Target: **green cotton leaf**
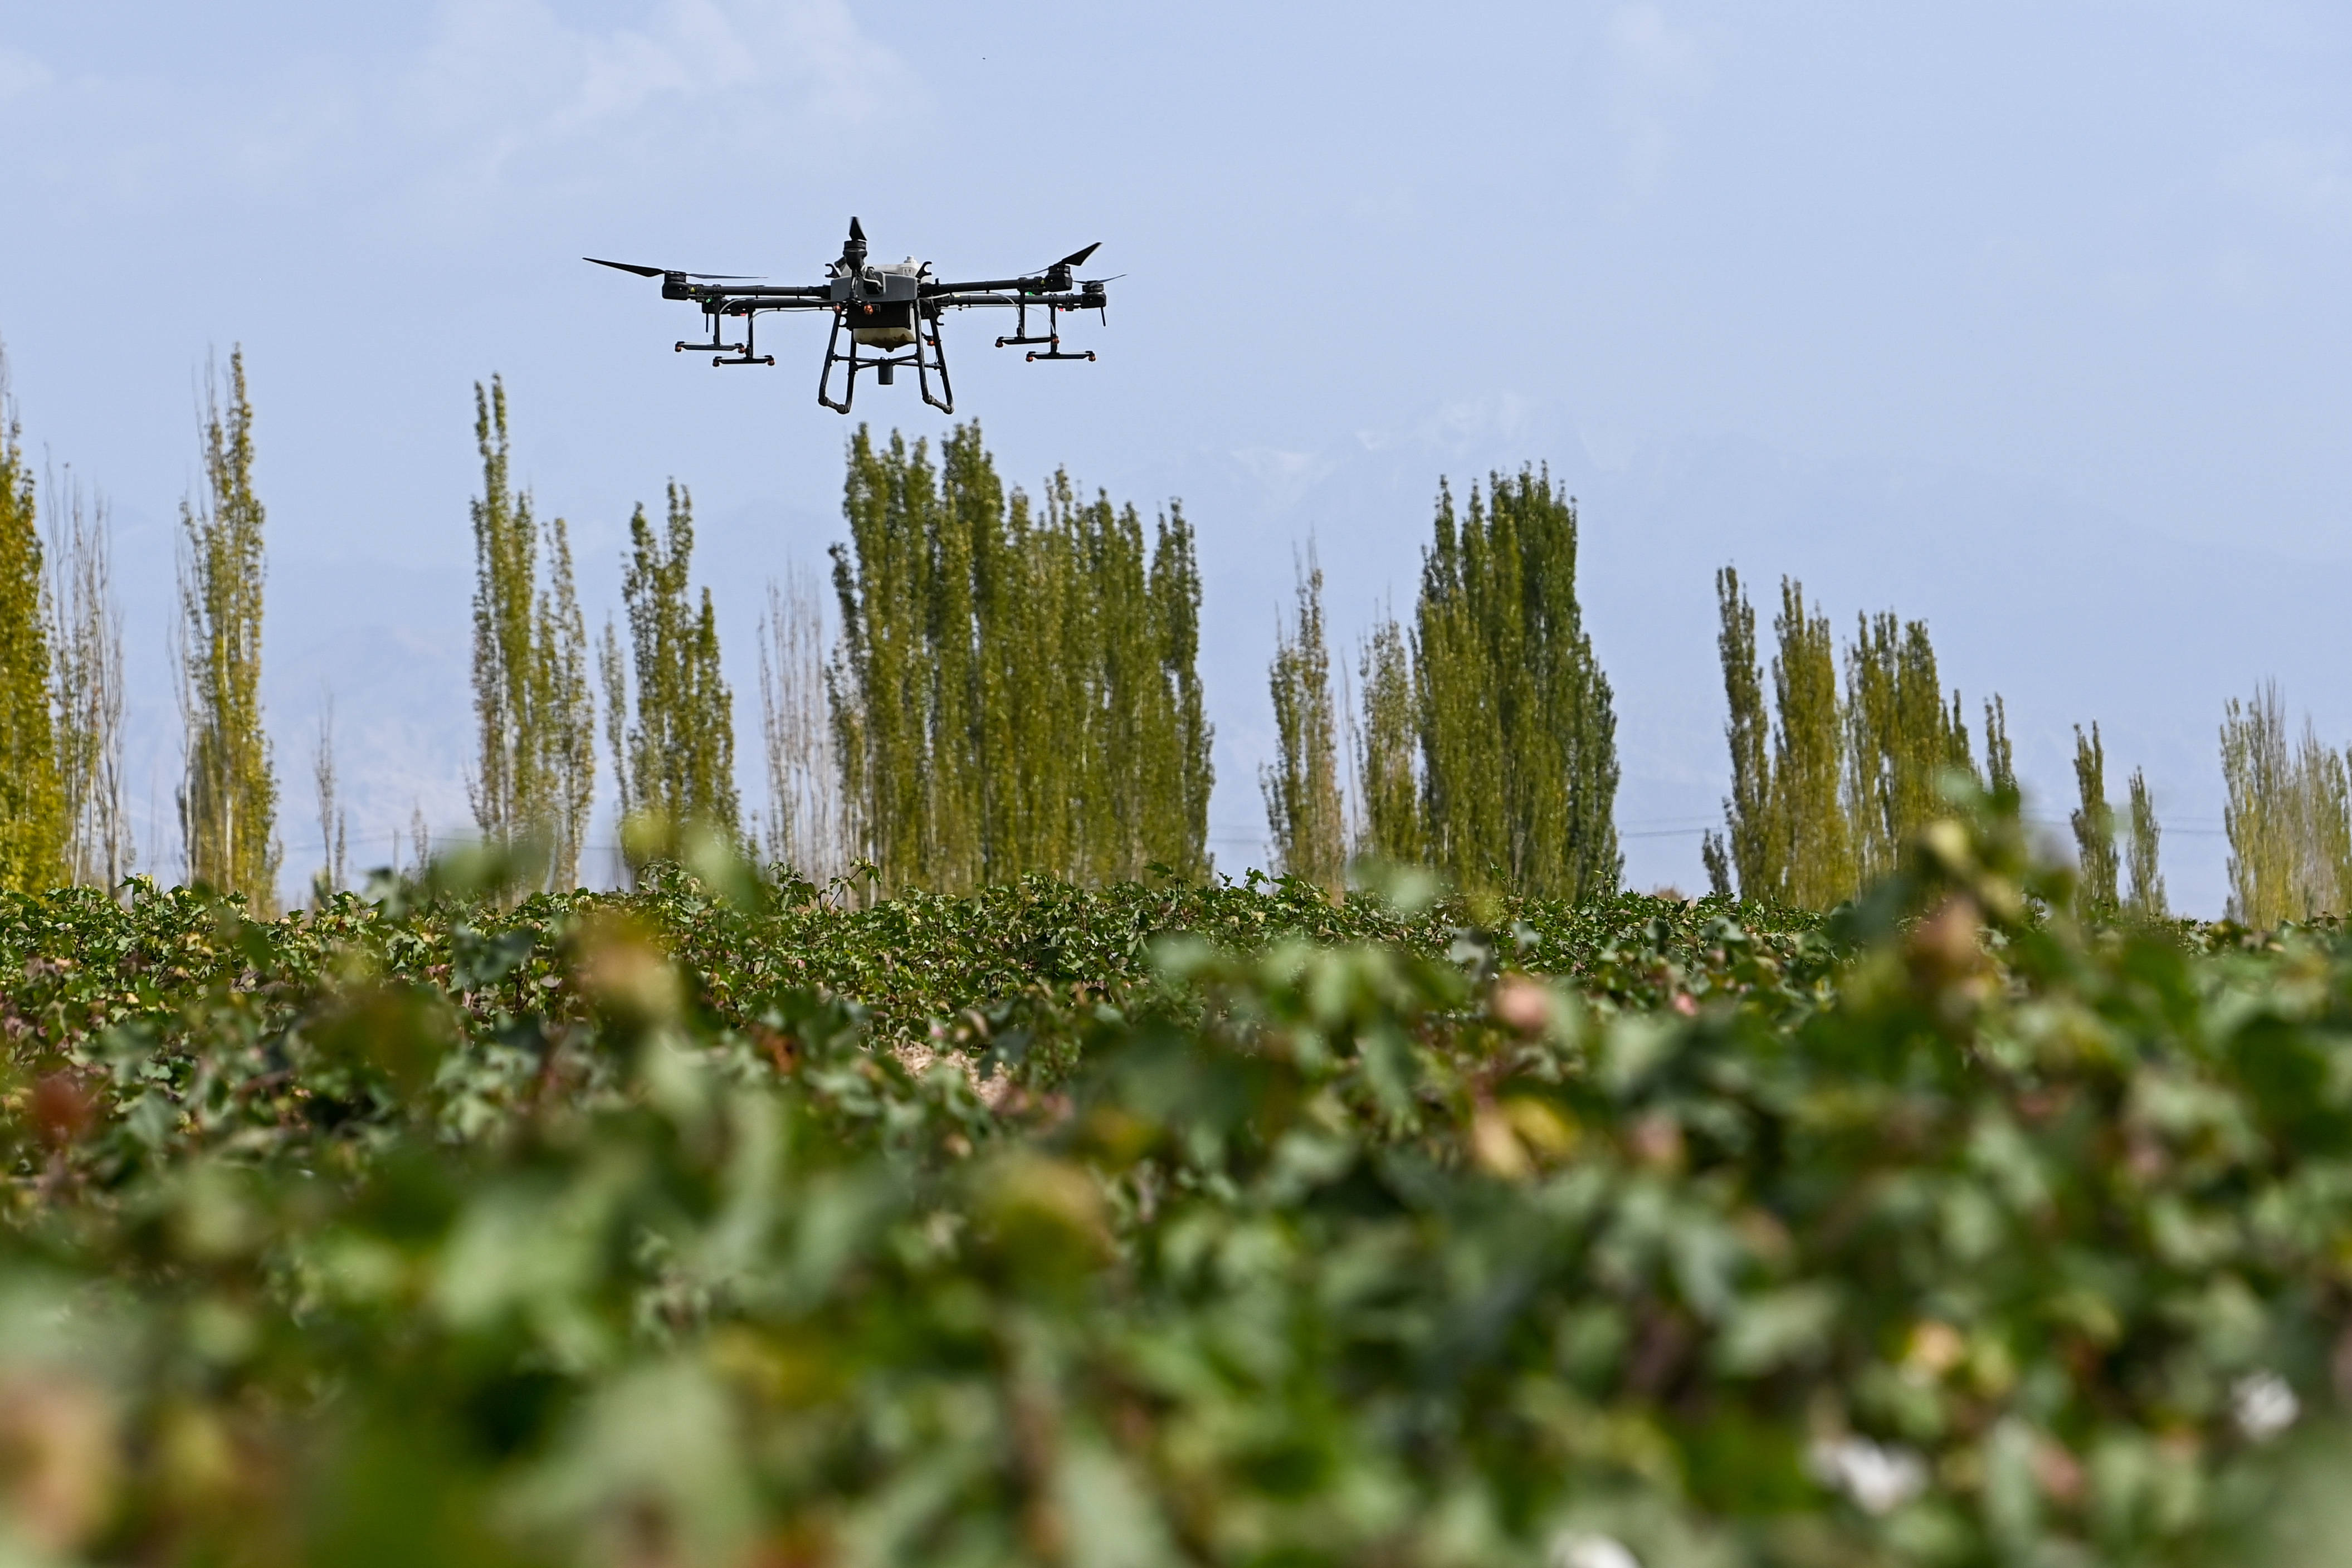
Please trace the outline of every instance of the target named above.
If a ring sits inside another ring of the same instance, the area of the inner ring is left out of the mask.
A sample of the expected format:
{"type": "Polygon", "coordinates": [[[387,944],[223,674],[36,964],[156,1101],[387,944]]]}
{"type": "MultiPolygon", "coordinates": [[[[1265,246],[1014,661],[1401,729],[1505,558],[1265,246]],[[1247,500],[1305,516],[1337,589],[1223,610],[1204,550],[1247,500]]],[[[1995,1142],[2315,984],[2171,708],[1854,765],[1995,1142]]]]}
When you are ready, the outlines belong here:
{"type": "Polygon", "coordinates": [[[1751,1377],[1811,1359],[1823,1350],[1839,1312],[1839,1291],[1830,1284],[1816,1281],[1743,1298],[1734,1306],[1715,1343],[1714,1361],[1718,1370],[1731,1377],[1751,1377]]]}
{"type": "Polygon", "coordinates": [[[162,1150],[178,1125],[179,1112],[169,1097],[159,1090],[151,1088],[138,1098],[124,1115],[123,1122],[133,1137],[151,1150],[162,1150]]]}
{"type": "Polygon", "coordinates": [[[1651,1074],[1675,1053],[1680,1033],[1679,1019],[1670,1017],[1662,1019],[1644,1014],[1628,1014],[1612,1020],[1603,1035],[1596,1055],[1599,1081],[1613,1095],[1621,1099],[1632,1097],[1643,1087],[1651,1074]]]}
{"type": "Polygon", "coordinates": [[[1124,1461],[1105,1446],[1076,1437],[1062,1446],[1051,1492],[1067,1549],[1064,1561],[1073,1568],[1155,1568],[1181,1562],[1164,1520],[1150,1493],[1124,1461]]]}
{"type": "Polygon", "coordinates": [[[727,1392],[704,1366],[682,1358],[632,1369],[610,1381],[585,1403],[550,1454],[520,1477],[503,1500],[502,1513],[524,1534],[563,1542],[570,1560],[626,1561],[650,1539],[669,1543],[665,1562],[716,1565],[740,1561],[758,1518],[746,1454],[727,1392]]]}

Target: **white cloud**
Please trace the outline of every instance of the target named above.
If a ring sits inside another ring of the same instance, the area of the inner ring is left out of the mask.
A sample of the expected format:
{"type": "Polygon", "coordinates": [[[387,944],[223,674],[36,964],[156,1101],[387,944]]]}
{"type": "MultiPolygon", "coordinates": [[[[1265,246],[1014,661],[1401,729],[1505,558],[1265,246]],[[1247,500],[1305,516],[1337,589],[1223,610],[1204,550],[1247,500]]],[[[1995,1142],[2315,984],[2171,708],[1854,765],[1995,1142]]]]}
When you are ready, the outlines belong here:
{"type": "Polygon", "coordinates": [[[51,78],[48,69],[41,61],[25,53],[0,45],[0,101],[34,91],[47,84],[51,78]]]}
{"type": "Polygon", "coordinates": [[[1271,506],[1282,510],[1294,506],[1339,467],[1335,460],[1318,453],[1288,451],[1262,446],[1253,446],[1234,451],[1232,457],[1260,486],[1271,506]]]}
{"type": "Polygon", "coordinates": [[[445,0],[435,40],[407,87],[423,123],[439,133],[473,139],[478,171],[491,172],[514,154],[602,134],[640,114],[672,106],[740,133],[788,122],[859,125],[914,93],[912,78],[896,57],[864,36],[843,0],[664,0],[637,26],[593,30],[568,26],[544,0],[445,0]]]}
{"type": "Polygon", "coordinates": [[[1660,5],[1646,2],[1620,7],[1610,18],[1609,42],[1612,68],[1612,119],[1622,143],[1626,178],[1635,188],[1646,190],[1656,183],[1675,149],[1670,113],[1675,108],[1703,98],[1712,86],[1713,76],[1703,37],[1696,30],[1672,23],[1660,5]]]}
{"type": "Polygon", "coordinates": [[[2280,214],[2336,227],[2352,226],[2352,141],[2340,137],[2320,140],[2283,136],[2268,139],[2238,156],[2228,170],[2228,183],[2242,193],[2280,214]]]}

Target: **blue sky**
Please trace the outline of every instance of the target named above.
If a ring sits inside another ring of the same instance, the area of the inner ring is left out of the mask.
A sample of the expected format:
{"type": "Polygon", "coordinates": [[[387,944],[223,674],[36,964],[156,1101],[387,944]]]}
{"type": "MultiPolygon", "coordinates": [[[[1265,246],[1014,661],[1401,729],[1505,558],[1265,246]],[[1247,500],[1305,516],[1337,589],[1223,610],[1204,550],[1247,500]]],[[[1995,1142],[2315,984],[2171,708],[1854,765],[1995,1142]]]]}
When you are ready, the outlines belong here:
{"type": "MultiPolygon", "coordinates": [[[[995,272],[1100,240],[1115,300],[1096,366],[1027,366],[985,347],[992,321],[950,323],[959,394],[1013,476],[1070,471],[1147,507],[1178,496],[1202,531],[1222,864],[1260,857],[1265,663],[1296,546],[1318,541],[1341,636],[1411,590],[1437,480],[1545,462],[1583,502],[1587,616],[1618,695],[1631,880],[1691,885],[1725,780],[1710,574],[1727,559],[1761,585],[1792,572],[1840,619],[1886,607],[1930,620],[1949,685],[2006,697],[2027,783],[2063,816],[2074,723],[2101,721],[2114,774],[2145,764],[2166,819],[2175,901],[2217,913],[2224,892],[2216,729],[2224,702],[2268,675],[2336,742],[2352,739],[2345,585],[2352,574],[2352,10],[2313,3],[1235,5],[1151,8],[834,0],[507,0],[359,6],[0,4],[0,321],[30,443],[110,497],[130,609],[136,794],[167,818],[174,735],[165,653],[174,509],[194,476],[194,378],[209,348],[247,350],[272,535],[268,700],[286,787],[289,881],[315,862],[305,768],[321,693],[332,689],[366,856],[420,809],[441,829],[464,825],[471,383],[505,376],[528,483],[575,528],[592,616],[614,602],[625,517],[673,476],[690,485],[732,654],[748,761],[759,585],[835,538],[843,422],[814,406],[814,326],[774,333],[777,370],[717,372],[668,349],[694,322],[583,253],[723,272],[811,275],[856,212],[881,253],[995,272]]],[[[902,387],[859,411],[915,434],[942,426],[902,387]]]]}

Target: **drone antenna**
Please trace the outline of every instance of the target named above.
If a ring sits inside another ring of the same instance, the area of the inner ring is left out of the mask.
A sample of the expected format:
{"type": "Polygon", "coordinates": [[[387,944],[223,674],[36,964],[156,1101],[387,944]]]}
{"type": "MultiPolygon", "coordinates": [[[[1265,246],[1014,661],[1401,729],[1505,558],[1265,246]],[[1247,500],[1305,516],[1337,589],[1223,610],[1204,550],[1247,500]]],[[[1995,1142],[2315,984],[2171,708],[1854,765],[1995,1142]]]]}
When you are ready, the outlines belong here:
{"type": "Polygon", "coordinates": [[[842,259],[845,273],[855,273],[862,267],[867,254],[867,243],[859,220],[853,214],[849,226],[849,236],[845,246],[842,259]]]}

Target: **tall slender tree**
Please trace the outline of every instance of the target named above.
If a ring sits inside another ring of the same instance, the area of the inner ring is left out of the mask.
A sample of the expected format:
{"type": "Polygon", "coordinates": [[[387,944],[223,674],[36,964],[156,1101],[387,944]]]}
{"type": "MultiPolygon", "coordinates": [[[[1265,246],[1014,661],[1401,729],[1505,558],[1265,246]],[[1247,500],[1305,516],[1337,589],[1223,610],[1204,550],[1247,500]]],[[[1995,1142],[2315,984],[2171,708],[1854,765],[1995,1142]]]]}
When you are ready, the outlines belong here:
{"type": "Polygon", "coordinates": [[[950,433],[934,466],[929,444],[895,436],[885,447],[862,428],[851,440],[843,507],[851,537],[833,551],[842,636],[828,678],[847,812],[886,886],[961,887],[1043,871],[1096,882],[1139,876],[1155,863],[1189,877],[1204,873],[1210,737],[1196,672],[1200,583],[1190,526],[1173,507],[1149,537],[1137,510],[1080,497],[1066,473],[1055,476],[1037,500],[1003,487],[975,425],[950,433]]]}
{"type": "Polygon", "coordinates": [[[2013,750],[2006,726],[2005,702],[1997,695],[1984,705],[1986,747],[1985,779],[1987,790],[1997,796],[2019,794],[2019,788],[2014,768],[2013,750]]]}
{"type": "Polygon", "coordinates": [[[1801,583],[1782,579],[1780,609],[1775,619],[1777,650],[1772,667],[1776,723],[1771,776],[1776,831],[1785,856],[1784,900],[1802,907],[1825,908],[1851,895],[1858,885],[1853,835],[1841,796],[1847,731],[1838,696],[1834,643],[1828,616],[1809,612],[1801,583]]]}
{"type": "Polygon", "coordinates": [[[2307,714],[2296,752],[2294,777],[2299,844],[2296,903],[2306,916],[2345,911],[2352,894],[2352,780],[2348,779],[2343,755],[2321,741],[2307,714]]]}
{"type": "Polygon", "coordinates": [[[1344,810],[1339,786],[1335,718],[1322,606],[1323,577],[1310,543],[1306,558],[1297,564],[1296,619],[1286,626],[1277,616],[1276,650],[1268,673],[1279,760],[1260,768],[1260,779],[1278,870],[1336,891],[1342,881],[1346,855],[1344,810]]]}
{"type": "Polygon", "coordinates": [[[2232,917],[2250,925],[2269,926],[2297,913],[2297,870],[2300,858],[2291,758],[2283,705],[2274,682],[2265,682],[2249,703],[2230,700],[2221,733],[2226,797],[2224,821],[2231,848],[2229,868],[2231,889],[2229,908],[2232,917]]]}
{"type": "Polygon", "coordinates": [[[341,802],[334,734],[334,707],[331,691],[323,694],[317,741],[313,756],[313,779],[317,814],[321,838],[322,864],[313,876],[313,904],[323,906],[331,895],[346,885],[348,813],[341,802]]]}
{"type": "Polygon", "coordinates": [[[1420,864],[1426,857],[1418,765],[1419,747],[1414,672],[1407,636],[1392,614],[1383,614],[1359,653],[1362,719],[1358,730],[1355,766],[1361,802],[1362,828],[1357,853],[1397,864],[1420,864]]]}
{"type": "Polygon", "coordinates": [[[771,578],[760,632],[761,725],[769,798],[756,834],[767,860],[820,882],[841,876],[849,870],[845,852],[850,835],[824,685],[826,651],[824,604],[815,578],[795,567],[781,585],[771,578]]]}
{"type": "Polygon", "coordinates": [[[2274,682],[2265,682],[2248,703],[2230,702],[2221,735],[2226,795],[2225,821],[2231,846],[2231,916],[2253,926],[2272,926],[2282,921],[2344,911],[2352,902],[2352,775],[2343,755],[2320,740],[2307,716],[2298,742],[2289,743],[2284,703],[2274,682]]]}
{"type": "Polygon", "coordinates": [[[1727,895],[1737,887],[1748,898],[1780,900],[1787,897],[1788,866],[1787,822],[1775,805],[1770,721],[1759,659],[1755,615],[1735,568],[1727,566],[1718,570],[1717,581],[1719,617],[1718,653],[1724,677],[1728,714],[1726,731],[1732,768],[1732,792],[1725,801],[1727,833],[1722,838],[1709,832],[1703,851],[1712,892],[1727,895]]]}
{"type": "Polygon", "coordinates": [[[1424,816],[1433,863],[1457,881],[1569,898],[1598,897],[1618,888],[1622,866],[1613,817],[1618,772],[1612,697],[1584,629],[1576,592],[1577,521],[1573,500],[1531,467],[1514,476],[1493,474],[1486,495],[1474,486],[1466,516],[1458,517],[1449,490],[1441,488],[1433,544],[1424,556],[1415,664],[1423,764],[1424,816]]]}
{"type": "Polygon", "coordinates": [[[2126,862],[2127,873],[2126,909],[2141,919],[2163,919],[2168,913],[2159,859],[2160,827],[2143,770],[2135,768],[2128,784],[2129,834],[2126,862]]]}
{"type": "MultiPolygon", "coordinates": [[[[1891,613],[1860,619],[1856,640],[1845,649],[1846,689],[1839,691],[1837,652],[1828,618],[1807,604],[1801,583],[1783,578],[1769,704],[1760,670],[1754,614],[1733,568],[1717,573],[1718,648],[1726,686],[1733,791],[1726,800],[1726,832],[1707,835],[1702,852],[1713,890],[1743,896],[1822,909],[1852,895],[1863,883],[1892,869],[1903,841],[1944,808],[1939,777],[1948,771],[1976,773],[1961,697],[1942,698],[1932,644],[1924,622],[1901,622],[1891,613]]],[[[2003,703],[1998,695],[1986,704],[1986,772],[1995,788],[2016,788],[2003,703]]]]}
{"type": "Polygon", "coordinates": [[[186,754],[178,802],[190,880],[245,896],[258,910],[274,912],[280,851],[277,837],[278,788],[260,698],[265,569],[265,512],[253,486],[253,419],[241,350],[236,350],[225,379],[208,363],[199,423],[205,479],[202,497],[183,503],[179,573],[181,603],[178,673],[186,754]]]}
{"type": "Polygon", "coordinates": [[[2077,848],[2079,875],[2076,904],[2084,919],[2110,919],[2119,907],[2117,845],[2116,841],[2115,813],[2105,793],[2103,745],[2095,721],[2087,736],[2076,726],[2074,768],[2080,800],[2070,820],[2077,848]]]}
{"type": "Polygon", "coordinates": [[[476,383],[476,439],[483,467],[483,494],[471,503],[477,574],[473,610],[472,675],[478,737],[477,769],[467,791],[478,829],[492,842],[539,840],[549,852],[548,882],[558,888],[576,884],[594,785],[594,717],[585,622],[576,598],[567,526],[559,517],[542,527],[534,518],[530,495],[512,485],[507,403],[501,381],[495,376],[488,392],[476,383]]]}
{"type": "Polygon", "coordinates": [[[1937,781],[1947,769],[1970,768],[1969,744],[1957,693],[1946,707],[1928,629],[1921,620],[1900,623],[1892,612],[1859,618],[1856,641],[1847,651],[1848,755],[1847,799],[1860,875],[1866,882],[1891,872],[1909,834],[1944,810],[1937,781]]]}
{"type": "Polygon", "coordinates": [[[0,887],[27,891],[54,886],[67,875],[68,813],[52,710],[51,650],[35,482],[22,448],[20,426],[8,383],[5,355],[0,355],[0,887]]]}
{"type": "Polygon", "coordinates": [[[615,761],[627,812],[672,827],[702,826],[733,836],[740,831],[735,780],[731,692],[722,675],[713,601],[706,586],[696,604],[690,584],[693,531],[690,494],[674,482],[668,486],[666,528],[657,535],[641,506],[631,519],[631,551],[623,578],[635,703],[621,677],[618,648],[608,626],[604,665],[609,709],[621,743],[615,761]]]}
{"type": "Polygon", "coordinates": [[[103,497],[87,493],[68,468],[62,481],[50,478],[51,641],[55,664],[55,731],[68,831],[68,873],[77,885],[115,888],[129,873],[134,851],[130,829],[123,754],[124,674],[121,610],[112,582],[110,517],[103,497]]]}

